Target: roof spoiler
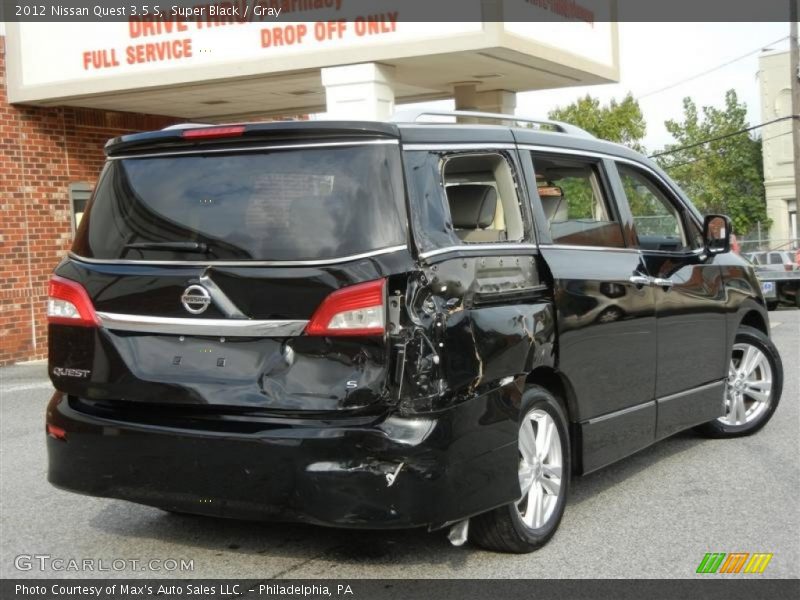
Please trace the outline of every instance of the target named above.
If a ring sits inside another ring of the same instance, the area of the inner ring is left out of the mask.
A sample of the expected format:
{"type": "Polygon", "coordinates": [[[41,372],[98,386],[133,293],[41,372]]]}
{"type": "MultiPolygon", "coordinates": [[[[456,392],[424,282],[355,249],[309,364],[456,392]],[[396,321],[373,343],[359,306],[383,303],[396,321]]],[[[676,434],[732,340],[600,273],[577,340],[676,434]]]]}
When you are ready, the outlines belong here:
{"type": "Polygon", "coordinates": [[[383,122],[337,121],[297,121],[249,122],[234,125],[242,129],[241,134],[235,137],[204,139],[202,135],[183,135],[187,132],[200,132],[205,128],[209,129],[231,127],[232,125],[192,123],[184,123],[168,127],[161,130],[125,135],[109,140],[105,147],[106,156],[117,156],[135,152],[150,151],[157,152],[189,147],[229,144],[237,144],[248,145],[282,143],[300,143],[308,141],[343,141],[376,138],[399,139],[399,131],[395,124],[383,122]]]}

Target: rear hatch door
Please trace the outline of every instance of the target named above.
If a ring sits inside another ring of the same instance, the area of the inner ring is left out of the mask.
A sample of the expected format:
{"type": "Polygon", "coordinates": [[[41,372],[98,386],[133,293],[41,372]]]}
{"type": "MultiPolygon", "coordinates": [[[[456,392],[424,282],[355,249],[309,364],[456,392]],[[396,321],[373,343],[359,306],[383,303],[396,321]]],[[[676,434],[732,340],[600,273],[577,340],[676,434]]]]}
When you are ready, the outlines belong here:
{"type": "Polygon", "coordinates": [[[267,134],[231,139],[174,134],[150,139],[138,135],[114,147],[78,232],[71,256],[58,268],[56,275],[85,289],[96,316],[96,327],[80,327],[60,318],[51,323],[50,370],[57,388],[90,401],[109,401],[176,406],[187,405],[214,410],[336,411],[373,408],[386,402],[389,353],[384,332],[386,282],[414,268],[406,244],[404,191],[397,138],[384,132],[328,135],[319,139],[271,140],[267,134]]]}

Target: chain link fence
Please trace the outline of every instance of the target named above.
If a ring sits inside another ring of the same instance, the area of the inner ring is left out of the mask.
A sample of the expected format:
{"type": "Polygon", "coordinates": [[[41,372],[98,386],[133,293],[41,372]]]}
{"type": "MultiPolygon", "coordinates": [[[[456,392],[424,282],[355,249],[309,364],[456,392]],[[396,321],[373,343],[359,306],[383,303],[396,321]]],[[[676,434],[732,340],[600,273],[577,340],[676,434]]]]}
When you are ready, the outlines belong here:
{"type": "Polygon", "coordinates": [[[746,239],[737,239],[740,254],[746,254],[772,252],[790,253],[794,254],[798,250],[800,250],[800,238],[791,238],[775,239],[767,237],[765,238],[756,238],[750,237],[746,239]]]}

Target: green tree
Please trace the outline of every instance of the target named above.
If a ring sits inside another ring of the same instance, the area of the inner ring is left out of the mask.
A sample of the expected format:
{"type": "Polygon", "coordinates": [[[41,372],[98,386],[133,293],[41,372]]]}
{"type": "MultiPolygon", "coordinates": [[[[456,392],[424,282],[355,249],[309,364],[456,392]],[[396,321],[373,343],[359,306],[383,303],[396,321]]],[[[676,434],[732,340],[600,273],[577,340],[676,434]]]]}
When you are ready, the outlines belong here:
{"type": "Polygon", "coordinates": [[[551,111],[548,116],[552,119],[572,124],[582,128],[599,138],[622,144],[641,152],[645,151],[640,141],[644,138],[646,131],[646,125],[640,106],[629,92],[622,101],[612,100],[606,105],[601,105],[599,100],[587,94],[573,103],[564,107],[559,107],[551,111]]]}
{"type": "Polygon", "coordinates": [[[726,92],[724,108],[704,107],[699,113],[695,103],[689,97],[683,100],[683,118],[679,121],[670,120],[664,124],[677,143],[669,145],[655,159],[679,184],[702,212],[727,214],[733,220],[734,230],[740,237],[749,235],[760,221],[765,228],[769,226],[766,210],[761,141],[743,130],[750,126],[746,118],[747,108],[744,102],[740,103],[734,90],[726,92]]]}

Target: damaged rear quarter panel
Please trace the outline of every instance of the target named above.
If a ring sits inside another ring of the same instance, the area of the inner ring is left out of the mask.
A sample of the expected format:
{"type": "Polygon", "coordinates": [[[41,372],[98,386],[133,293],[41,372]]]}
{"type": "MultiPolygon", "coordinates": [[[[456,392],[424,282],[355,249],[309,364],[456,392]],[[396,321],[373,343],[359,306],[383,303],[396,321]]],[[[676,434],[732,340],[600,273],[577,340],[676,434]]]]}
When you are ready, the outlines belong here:
{"type": "MultiPolygon", "coordinates": [[[[434,470],[447,484],[442,488],[441,501],[449,509],[443,512],[441,526],[455,516],[464,518],[516,500],[520,493],[517,472],[517,434],[522,398],[528,374],[536,367],[554,364],[554,321],[552,303],[538,277],[537,258],[533,254],[531,255],[466,256],[437,261],[410,275],[403,303],[405,309],[397,339],[404,339],[399,359],[403,361],[402,382],[399,388],[399,411],[402,416],[437,415],[437,435],[446,441],[447,451],[442,453],[445,463],[436,465],[434,470]]],[[[403,470],[412,469],[415,462],[413,453],[408,456],[403,470]]]]}
{"type": "Polygon", "coordinates": [[[546,297],[546,288],[539,281],[536,257],[532,255],[503,255],[505,256],[459,257],[424,266],[416,281],[411,279],[406,299],[409,322],[405,324],[407,347],[401,406],[413,410],[434,410],[465,401],[517,380],[521,386],[527,374],[538,366],[552,366],[554,359],[554,321],[551,301],[546,297]]]}

